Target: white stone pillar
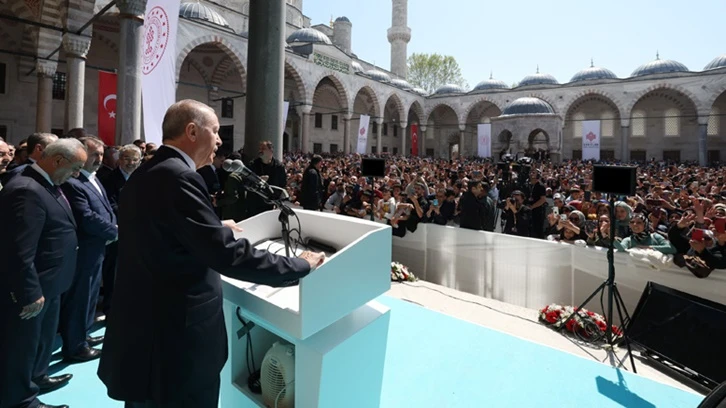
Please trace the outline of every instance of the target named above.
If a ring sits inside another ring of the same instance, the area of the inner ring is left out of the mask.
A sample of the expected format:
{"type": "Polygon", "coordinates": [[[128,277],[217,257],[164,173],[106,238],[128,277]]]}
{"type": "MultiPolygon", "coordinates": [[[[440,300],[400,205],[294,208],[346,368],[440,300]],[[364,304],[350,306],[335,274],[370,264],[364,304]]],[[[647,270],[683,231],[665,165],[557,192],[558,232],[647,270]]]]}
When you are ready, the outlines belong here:
{"type": "Polygon", "coordinates": [[[50,133],[52,126],[52,100],[53,78],[56,72],[57,66],[57,62],[48,60],[36,60],[36,71],[38,83],[37,86],[36,125],[36,132],[50,133]]]}
{"type": "Polygon", "coordinates": [[[466,125],[464,124],[460,124],[459,127],[460,132],[459,137],[459,156],[460,158],[465,157],[465,149],[464,145],[465,141],[465,133],[466,125]]]}
{"type": "Polygon", "coordinates": [[[70,33],[63,34],[62,44],[66,55],[68,73],[66,106],[65,104],[66,131],[77,128],[82,128],[85,126],[84,121],[84,101],[85,79],[85,69],[86,57],[91,45],[91,38],[89,37],[70,33]]]}
{"type": "Polygon", "coordinates": [[[141,68],[143,44],[143,24],[147,0],[117,0],[116,4],[119,9],[119,23],[120,27],[119,34],[120,43],[119,48],[119,65],[117,81],[116,139],[117,144],[124,145],[141,138],[141,108],[142,72],[141,68]]]}
{"type": "Polygon", "coordinates": [[[708,163],[708,136],[707,132],[708,128],[708,116],[699,116],[698,121],[698,157],[700,166],[706,166],[708,163]]]}
{"type": "Polygon", "coordinates": [[[407,152],[406,149],[407,128],[408,126],[406,122],[402,122],[400,123],[401,135],[401,150],[399,154],[405,156],[410,156],[410,152],[407,152]]]}
{"type": "MultiPolygon", "coordinates": [[[[381,155],[383,150],[382,135],[383,132],[382,125],[384,123],[384,119],[382,118],[378,118],[374,119],[376,124],[377,122],[377,135],[376,139],[377,149],[377,155],[381,155]]],[[[372,148],[370,150],[372,153],[372,148]]]]}
{"type": "MultiPolygon", "coordinates": [[[[351,113],[347,113],[343,116],[344,134],[344,146],[343,146],[345,155],[351,152],[351,120],[353,115],[351,113]]],[[[357,139],[353,138],[355,139],[357,143],[357,139]]]]}
{"type": "Polygon", "coordinates": [[[621,162],[628,162],[630,159],[629,138],[629,134],[630,130],[628,125],[621,125],[621,162]]]}
{"type": "Polygon", "coordinates": [[[423,125],[420,125],[419,129],[418,150],[418,156],[421,157],[426,157],[426,148],[427,130],[427,126],[423,125]]]}
{"type": "Polygon", "coordinates": [[[302,153],[306,154],[310,152],[310,120],[312,107],[308,105],[298,107],[298,112],[302,119],[301,144],[300,148],[302,153]]]}

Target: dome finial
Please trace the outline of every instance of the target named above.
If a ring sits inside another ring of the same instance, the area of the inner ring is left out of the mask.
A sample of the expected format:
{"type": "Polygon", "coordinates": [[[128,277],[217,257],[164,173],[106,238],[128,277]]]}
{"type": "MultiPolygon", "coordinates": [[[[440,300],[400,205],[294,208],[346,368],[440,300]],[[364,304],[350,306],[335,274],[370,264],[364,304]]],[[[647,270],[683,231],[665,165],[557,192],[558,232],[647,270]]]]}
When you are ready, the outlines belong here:
{"type": "Polygon", "coordinates": [[[536,74],[539,74],[539,65],[537,65],[536,72],[536,74]]]}
{"type": "Polygon", "coordinates": [[[594,68],[594,60],[591,56],[591,68],[594,68]]]}
{"type": "Polygon", "coordinates": [[[332,28],[333,28],[334,24],[333,15],[331,14],[329,26],[332,28]]]}
{"type": "Polygon", "coordinates": [[[493,71],[494,70],[490,71],[490,78],[488,79],[492,80],[493,78],[493,71]]]}
{"type": "Polygon", "coordinates": [[[661,59],[659,57],[659,52],[657,49],[656,56],[656,60],[657,60],[661,59]]]}

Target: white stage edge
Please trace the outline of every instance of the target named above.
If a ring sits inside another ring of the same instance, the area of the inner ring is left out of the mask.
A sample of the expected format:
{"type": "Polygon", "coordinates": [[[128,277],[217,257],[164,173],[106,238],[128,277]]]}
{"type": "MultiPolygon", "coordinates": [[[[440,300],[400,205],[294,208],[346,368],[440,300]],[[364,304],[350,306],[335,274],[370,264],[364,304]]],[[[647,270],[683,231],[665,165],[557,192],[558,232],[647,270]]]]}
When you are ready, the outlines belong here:
{"type": "MultiPolygon", "coordinates": [[[[275,342],[281,341],[295,346],[295,381],[288,386],[294,388],[296,407],[370,407],[379,406],[391,310],[372,300],[390,290],[390,270],[392,243],[390,227],[372,222],[318,212],[296,210],[299,220],[290,218],[291,230],[300,228],[303,241],[312,238],[335,249],[323,265],[301,280],[299,285],[283,288],[272,288],[223,277],[224,309],[228,335],[229,359],[222,372],[221,407],[265,407],[262,396],[251,392],[247,384],[248,377],[247,336],[251,338],[255,368],[259,370],[265,354],[275,342]],[[256,324],[252,330],[238,338],[237,333],[243,326],[237,317],[238,306],[243,318],[256,324]]],[[[281,235],[278,211],[270,211],[239,223],[244,232],[235,235],[248,239],[259,248],[284,254],[284,247],[278,242],[281,235]]],[[[300,245],[296,251],[301,252],[306,246],[300,245]]],[[[297,232],[291,238],[298,239],[297,232]]]]}

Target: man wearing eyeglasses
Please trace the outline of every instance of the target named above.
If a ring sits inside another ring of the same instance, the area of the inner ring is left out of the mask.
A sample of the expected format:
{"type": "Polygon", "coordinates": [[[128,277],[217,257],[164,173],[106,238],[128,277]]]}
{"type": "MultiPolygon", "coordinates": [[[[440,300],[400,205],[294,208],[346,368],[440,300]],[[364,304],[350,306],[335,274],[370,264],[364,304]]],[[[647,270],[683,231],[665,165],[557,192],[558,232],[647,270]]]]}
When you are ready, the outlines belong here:
{"type": "Polygon", "coordinates": [[[34,164],[28,166],[8,183],[0,194],[0,224],[4,227],[0,238],[0,258],[4,263],[3,272],[0,276],[0,327],[4,333],[0,337],[0,402],[5,406],[52,407],[38,402],[38,394],[56,389],[68,382],[72,375],[49,377],[47,372],[58,326],[61,294],[68,290],[72,282],[76,266],[77,249],[76,224],[68,201],[59,186],[78,173],[87,159],[86,148],[77,139],[63,139],[49,144],[34,164]]]}

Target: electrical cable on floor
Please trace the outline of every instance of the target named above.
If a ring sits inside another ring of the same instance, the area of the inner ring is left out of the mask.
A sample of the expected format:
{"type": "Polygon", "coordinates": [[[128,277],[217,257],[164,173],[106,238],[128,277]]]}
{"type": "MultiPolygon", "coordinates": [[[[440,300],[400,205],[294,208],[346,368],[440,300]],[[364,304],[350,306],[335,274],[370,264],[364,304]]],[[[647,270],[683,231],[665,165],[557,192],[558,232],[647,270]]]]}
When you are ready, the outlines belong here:
{"type": "MultiPolygon", "coordinates": [[[[400,282],[406,286],[416,288],[421,288],[436,292],[442,295],[455,300],[480,306],[495,312],[534,324],[541,327],[545,327],[538,321],[536,321],[520,316],[502,311],[482,303],[457,297],[446,293],[440,290],[426,286],[413,285],[406,282],[400,282]]],[[[580,344],[569,336],[564,335],[563,337],[567,339],[596,361],[602,362],[599,358],[590,352],[581,344],[580,344]]],[[[419,303],[408,299],[402,298],[402,300],[418,304],[424,306],[419,303]]],[[[616,358],[621,361],[617,356],[616,354],[616,358]]]]}

